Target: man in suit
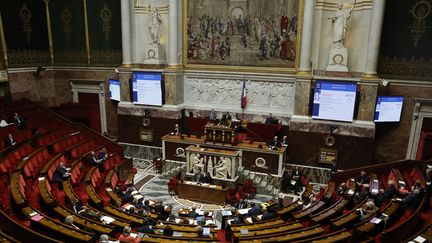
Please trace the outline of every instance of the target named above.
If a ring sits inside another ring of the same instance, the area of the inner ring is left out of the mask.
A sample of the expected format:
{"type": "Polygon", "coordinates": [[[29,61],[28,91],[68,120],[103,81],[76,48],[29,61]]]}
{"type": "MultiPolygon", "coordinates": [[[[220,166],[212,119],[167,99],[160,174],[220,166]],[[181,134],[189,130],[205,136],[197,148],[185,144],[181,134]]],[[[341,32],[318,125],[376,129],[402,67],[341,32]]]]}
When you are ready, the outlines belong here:
{"type": "Polygon", "coordinates": [[[273,120],[272,113],[269,113],[267,117],[266,116],[265,124],[272,124],[273,120]]]}
{"type": "Polygon", "coordinates": [[[397,194],[397,190],[396,188],[393,180],[389,180],[387,183],[387,189],[383,190],[381,188],[382,193],[376,197],[375,203],[379,208],[381,205],[383,200],[388,199],[386,200],[391,199],[397,194]]]}
{"type": "Polygon", "coordinates": [[[285,193],[289,192],[290,187],[291,188],[290,184],[292,179],[291,173],[288,168],[285,168],[282,175],[281,186],[281,191],[285,193]]]}
{"type": "Polygon", "coordinates": [[[262,214],[262,206],[260,204],[256,205],[252,201],[251,206],[252,208],[248,211],[247,216],[256,216],[262,214]]]}
{"type": "Polygon", "coordinates": [[[203,179],[204,176],[202,172],[201,168],[198,168],[197,172],[194,174],[193,179],[194,182],[198,182],[201,183],[203,179]]]}
{"type": "Polygon", "coordinates": [[[411,192],[404,198],[401,200],[402,207],[410,209],[415,210],[417,209],[421,201],[421,192],[419,189],[415,189],[415,190],[411,192]]]}
{"type": "Polygon", "coordinates": [[[11,133],[8,133],[8,135],[6,139],[5,140],[5,147],[8,147],[13,146],[17,143],[16,142],[13,137],[11,133]]]}
{"type": "Polygon", "coordinates": [[[57,182],[58,188],[60,191],[62,188],[62,182],[64,177],[68,177],[69,175],[70,168],[68,168],[65,166],[64,166],[63,162],[60,162],[53,174],[53,180],[57,182]]]}
{"type": "Polygon", "coordinates": [[[280,148],[281,146],[280,142],[279,141],[277,136],[275,136],[273,140],[274,141],[272,141],[270,146],[273,148],[280,148]]]}
{"type": "Polygon", "coordinates": [[[241,198],[240,199],[239,201],[234,204],[236,205],[234,205],[236,209],[242,209],[247,208],[247,203],[243,200],[245,199],[241,198]]]}
{"type": "Polygon", "coordinates": [[[24,128],[25,124],[24,123],[24,119],[21,117],[15,112],[11,120],[10,119],[10,123],[15,123],[17,126],[19,130],[25,129],[24,128]]]}
{"type": "Polygon", "coordinates": [[[198,215],[198,213],[196,211],[196,207],[197,206],[193,205],[190,210],[188,214],[188,217],[192,218],[196,218],[198,215]]]}
{"type": "Polygon", "coordinates": [[[360,176],[356,178],[356,183],[359,185],[361,185],[368,184],[368,186],[370,182],[370,178],[365,171],[361,171],[361,175],[360,176]]]}
{"type": "Polygon", "coordinates": [[[286,147],[288,147],[288,142],[287,137],[288,136],[284,135],[282,141],[280,142],[281,146],[286,147]]]}
{"type": "Polygon", "coordinates": [[[176,123],[175,126],[174,130],[171,132],[171,135],[180,136],[182,133],[178,123],[176,123]]]}
{"type": "Polygon", "coordinates": [[[296,182],[295,183],[291,183],[292,187],[293,190],[295,194],[299,194],[299,193],[302,189],[302,184],[301,180],[302,174],[300,170],[296,167],[293,169],[292,176],[292,181],[296,182]]]}
{"type": "Polygon", "coordinates": [[[272,208],[266,209],[268,208],[263,208],[263,214],[261,218],[262,221],[267,220],[274,218],[275,214],[275,210],[272,208]]]}

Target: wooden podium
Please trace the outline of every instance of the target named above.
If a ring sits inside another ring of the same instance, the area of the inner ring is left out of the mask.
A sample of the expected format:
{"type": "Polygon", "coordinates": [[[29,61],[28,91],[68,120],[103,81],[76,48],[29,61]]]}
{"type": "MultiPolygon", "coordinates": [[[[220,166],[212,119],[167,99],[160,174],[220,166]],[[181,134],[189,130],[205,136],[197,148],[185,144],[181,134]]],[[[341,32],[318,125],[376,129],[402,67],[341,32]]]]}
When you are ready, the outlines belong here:
{"type": "Polygon", "coordinates": [[[217,125],[206,125],[204,128],[204,132],[205,142],[226,144],[234,145],[237,143],[236,138],[236,134],[233,128],[217,125]]]}

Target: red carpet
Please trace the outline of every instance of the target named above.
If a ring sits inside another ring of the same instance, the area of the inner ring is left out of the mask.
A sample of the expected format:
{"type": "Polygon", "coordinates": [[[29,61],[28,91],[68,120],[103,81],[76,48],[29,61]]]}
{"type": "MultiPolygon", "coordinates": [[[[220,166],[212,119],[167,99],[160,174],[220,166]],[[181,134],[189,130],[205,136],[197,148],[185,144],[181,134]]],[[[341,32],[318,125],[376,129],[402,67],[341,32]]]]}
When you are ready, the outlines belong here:
{"type": "Polygon", "coordinates": [[[230,242],[226,240],[225,235],[225,231],[226,230],[222,229],[217,233],[217,238],[223,243],[227,243],[230,242]]]}

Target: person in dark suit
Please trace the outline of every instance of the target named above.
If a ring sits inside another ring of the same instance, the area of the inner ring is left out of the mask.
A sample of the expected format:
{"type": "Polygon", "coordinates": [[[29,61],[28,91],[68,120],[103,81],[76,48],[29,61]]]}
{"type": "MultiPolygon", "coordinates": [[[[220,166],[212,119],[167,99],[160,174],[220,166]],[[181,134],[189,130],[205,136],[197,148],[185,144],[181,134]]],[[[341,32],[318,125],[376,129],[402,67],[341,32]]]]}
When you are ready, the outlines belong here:
{"type": "Polygon", "coordinates": [[[5,143],[5,147],[8,147],[13,146],[17,143],[16,142],[13,137],[11,133],[8,133],[8,135],[4,142],[5,143]]]}
{"type": "Polygon", "coordinates": [[[402,207],[413,210],[416,210],[418,207],[421,201],[421,193],[419,189],[415,189],[415,190],[409,193],[406,197],[402,199],[401,203],[402,207]]]}
{"type": "Polygon", "coordinates": [[[336,173],[338,170],[338,166],[336,160],[333,160],[332,163],[331,170],[331,174],[336,173]]]}
{"type": "Polygon", "coordinates": [[[17,126],[19,130],[20,130],[24,129],[25,125],[24,119],[15,112],[13,116],[10,120],[10,123],[15,123],[17,126]]]}
{"type": "Polygon", "coordinates": [[[266,124],[272,124],[273,122],[272,112],[271,114],[270,112],[266,118],[265,123],[266,124]]]}
{"type": "Polygon", "coordinates": [[[245,202],[243,198],[239,198],[241,199],[239,201],[235,203],[234,207],[237,209],[242,209],[247,208],[247,202],[245,202]]]}
{"type": "Polygon", "coordinates": [[[166,236],[173,236],[174,231],[173,230],[169,225],[166,225],[163,231],[163,235],[166,236]]]}
{"type": "Polygon", "coordinates": [[[72,198],[71,200],[67,200],[68,203],[67,207],[77,214],[82,210],[82,206],[81,202],[77,201],[76,199],[72,198]]]}
{"type": "Polygon", "coordinates": [[[266,209],[268,208],[263,208],[263,214],[261,218],[262,221],[271,219],[275,217],[275,210],[272,208],[266,209]]]}
{"type": "Polygon", "coordinates": [[[302,184],[301,180],[302,174],[300,170],[296,167],[295,167],[292,172],[292,180],[295,182],[294,185],[292,183],[292,188],[295,194],[299,194],[299,193],[302,189],[302,184]]]}
{"type": "Polygon", "coordinates": [[[182,132],[178,123],[176,123],[174,128],[172,132],[171,131],[171,135],[179,136],[183,133],[182,132]]]}
{"type": "Polygon", "coordinates": [[[288,136],[284,135],[281,142],[280,141],[281,146],[286,147],[288,147],[288,142],[287,137],[288,136]]]}
{"type": "Polygon", "coordinates": [[[248,211],[247,216],[251,216],[249,217],[256,216],[262,214],[262,206],[260,204],[256,205],[254,204],[256,203],[251,203],[251,209],[248,211]]]}
{"type": "Polygon", "coordinates": [[[133,189],[131,188],[129,188],[124,194],[122,198],[121,197],[122,201],[122,204],[131,203],[133,201],[133,197],[132,195],[133,189]]]}
{"type": "Polygon", "coordinates": [[[289,192],[290,187],[291,188],[290,184],[292,179],[291,173],[288,168],[285,168],[282,175],[281,186],[281,191],[285,193],[289,192]]]}
{"type": "Polygon", "coordinates": [[[361,172],[360,176],[356,178],[356,183],[359,185],[369,184],[370,182],[370,178],[365,171],[361,171],[361,172]]]}
{"type": "Polygon", "coordinates": [[[425,189],[420,180],[416,180],[414,186],[412,186],[411,191],[414,191],[416,189],[420,190],[420,192],[422,195],[425,191],[425,189]]]}
{"type": "Polygon", "coordinates": [[[192,218],[196,218],[198,215],[198,213],[196,211],[196,207],[197,206],[193,205],[188,214],[188,217],[192,218]]]}
{"type": "Polygon", "coordinates": [[[156,213],[162,213],[164,211],[164,207],[162,201],[157,201],[154,210],[156,213]]]}
{"type": "Polygon", "coordinates": [[[271,148],[280,148],[281,146],[280,142],[277,136],[275,136],[270,145],[271,148]]]}
{"type": "Polygon", "coordinates": [[[212,178],[209,172],[206,172],[204,176],[201,180],[202,183],[206,183],[211,184],[212,182],[212,178]]]}
{"type": "Polygon", "coordinates": [[[193,181],[196,182],[202,183],[203,178],[204,176],[202,172],[201,168],[198,168],[197,172],[195,173],[193,177],[193,181]]]}
{"type": "Polygon", "coordinates": [[[104,161],[108,159],[109,156],[107,152],[105,147],[103,147],[99,152],[98,156],[98,160],[100,161],[104,161]]]}
{"type": "Polygon", "coordinates": [[[61,162],[60,162],[53,174],[53,180],[57,182],[58,188],[60,191],[62,188],[62,186],[63,178],[69,176],[69,174],[70,168],[68,168],[61,162]]]}
{"type": "Polygon", "coordinates": [[[377,196],[375,200],[375,204],[379,207],[381,206],[382,202],[386,199],[388,200],[393,198],[397,193],[397,189],[396,188],[393,180],[389,180],[387,183],[387,189],[383,190],[380,190],[383,192],[377,196]]]}

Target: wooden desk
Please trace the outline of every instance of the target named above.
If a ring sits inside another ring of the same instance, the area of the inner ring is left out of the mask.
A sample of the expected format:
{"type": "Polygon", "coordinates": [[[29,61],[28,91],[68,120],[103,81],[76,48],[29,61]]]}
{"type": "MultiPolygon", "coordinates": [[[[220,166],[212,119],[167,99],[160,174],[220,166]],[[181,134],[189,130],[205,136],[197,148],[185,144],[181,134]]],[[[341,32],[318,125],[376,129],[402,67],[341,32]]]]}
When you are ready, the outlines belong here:
{"type": "Polygon", "coordinates": [[[295,223],[287,224],[282,226],[276,227],[272,227],[265,229],[258,229],[252,230],[248,228],[248,233],[246,234],[241,234],[241,232],[235,232],[233,233],[234,237],[241,239],[246,237],[259,236],[271,235],[285,232],[284,233],[302,228],[304,227],[301,223],[297,222],[293,222],[295,223]]]}
{"type": "Polygon", "coordinates": [[[318,223],[326,220],[330,218],[336,214],[339,213],[348,205],[349,201],[350,200],[342,199],[341,199],[332,206],[329,208],[317,214],[311,216],[311,221],[315,222],[313,223],[318,223]]]}
{"type": "Polygon", "coordinates": [[[226,201],[226,189],[224,189],[220,186],[210,185],[214,188],[207,186],[202,186],[195,184],[191,184],[190,182],[178,183],[178,196],[181,198],[202,202],[215,204],[224,205],[226,201]]]}
{"type": "Polygon", "coordinates": [[[321,209],[326,203],[323,201],[319,201],[315,203],[308,208],[300,211],[292,215],[297,219],[301,219],[308,216],[317,211],[321,209]]]}
{"type": "Polygon", "coordinates": [[[284,224],[286,222],[279,218],[275,218],[275,219],[257,222],[253,223],[254,224],[236,225],[231,227],[231,231],[236,232],[234,231],[239,231],[247,229],[248,230],[254,230],[271,227],[280,226],[284,224]]]}
{"type": "Polygon", "coordinates": [[[91,234],[88,232],[76,229],[72,227],[55,221],[37,211],[30,207],[26,207],[22,209],[22,213],[28,217],[29,219],[33,217],[30,214],[35,213],[39,214],[44,217],[37,221],[31,219],[31,223],[36,227],[41,227],[40,230],[44,232],[48,231],[52,233],[57,235],[55,238],[59,237],[63,240],[74,242],[94,242],[93,234],[91,234]]]}
{"type": "Polygon", "coordinates": [[[185,136],[182,137],[178,136],[166,135],[162,137],[163,159],[173,160],[175,161],[186,162],[186,157],[184,151],[191,145],[200,145],[200,147],[213,148],[228,150],[236,150],[241,152],[242,157],[240,160],[240,165],[251,171],[272,174],[278,176],[282,175],[283,169],[282,167],[284,160],[286,148],[284,147],[274,150],[269,149],[266,145],[261,142],[255,142],[251,143],[241,142],[234,146],[220,144],[206,143],[203,138],[199,138],[193,134],[189,137],[185,136]],[[256,160],[261,157],[265,162],[264,165],[260,159],[257,165],[256,160]]]}

